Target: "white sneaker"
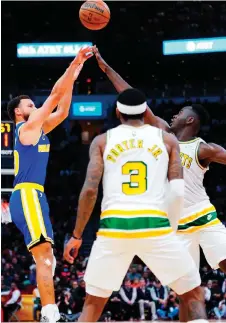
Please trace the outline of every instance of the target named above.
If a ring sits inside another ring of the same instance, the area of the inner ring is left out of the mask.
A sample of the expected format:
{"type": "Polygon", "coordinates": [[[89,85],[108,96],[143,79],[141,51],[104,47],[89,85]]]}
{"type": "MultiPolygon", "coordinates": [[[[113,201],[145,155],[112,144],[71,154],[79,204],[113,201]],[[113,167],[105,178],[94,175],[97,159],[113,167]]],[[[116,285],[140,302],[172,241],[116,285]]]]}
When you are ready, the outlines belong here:
{"type": "Polygon", "coordinates": [[[158,316],[157,315],[153,315],[152,317],[152,321],[154,321],[158,319],[158,316]]]}
{"type": "Polygon", "coordinates": [[[41,318],[42,316],[41,322],[48,322],[55,323],[60,320],[60,315],[59,310],[56,304],[49,304],[45,306],[44,306],[41,311],[41,318]]]}

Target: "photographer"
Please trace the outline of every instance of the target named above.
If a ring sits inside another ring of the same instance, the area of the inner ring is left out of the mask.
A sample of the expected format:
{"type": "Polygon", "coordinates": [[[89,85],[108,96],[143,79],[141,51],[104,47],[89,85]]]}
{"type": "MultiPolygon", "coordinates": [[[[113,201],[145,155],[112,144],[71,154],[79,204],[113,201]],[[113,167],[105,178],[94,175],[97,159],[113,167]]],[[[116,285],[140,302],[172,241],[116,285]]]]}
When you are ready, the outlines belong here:
{"type": "Polygon", "coordinates": [[[165,303],[162,307],[162,308],[157,310],[157,313],[160,318],[165,319],[170,318],[168,319],[175,320],[177,317],[178,319],[179,309],[179,303],[175,292],[171,291],[165,303]]]}
{"type": "Polygon", "coordinates": [[[74,307],[74,303],[72,297],[71,298],[71,294],[69,291],[65,291],[60,295],[58,296],[58,300],[57,305],[59,309],[60,314],[64,314],[68,321],[73,321],[78,317],[74,314],[73,313],[74,307]]]}

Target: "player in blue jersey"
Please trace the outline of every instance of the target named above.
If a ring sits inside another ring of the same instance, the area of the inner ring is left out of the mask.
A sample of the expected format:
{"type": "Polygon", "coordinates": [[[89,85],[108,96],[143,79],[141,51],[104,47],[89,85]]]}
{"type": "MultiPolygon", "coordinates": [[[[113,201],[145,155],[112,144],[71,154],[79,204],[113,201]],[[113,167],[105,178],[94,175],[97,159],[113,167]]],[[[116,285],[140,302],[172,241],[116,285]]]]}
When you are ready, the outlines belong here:
{"type": "Polygon", "coordinates": [[[12,220],[23,234],[28,249],[32,254],[36,263],[36,268],[37,282],[41,298],[42,306],[42,321],[54,323],[60,319],[59,311],[55,302],[53,278],[56,262],[52,251],[53,239],[53,234],[52,227],[49,216],[49,209],[43,186],[45,181],[50,145],[49,140],[46,134],[53,129],[67,117],[71,102],[73,86],[75,80],[79,74],[85,61],[92,56],[92,47],[87,47],[81,49],[64,74],[56,83],[53,88],[50,95],[41,108],[37,109],[31,99],[27,96],[19,96],[11,100],[8,105],[8,113],[10,118],[16,122],[14,156],[15,172],[14,189],[10,201],[10,211],[12,216],[12,220]],[[58,106],[56,112],[52,111],[58,106]]]}

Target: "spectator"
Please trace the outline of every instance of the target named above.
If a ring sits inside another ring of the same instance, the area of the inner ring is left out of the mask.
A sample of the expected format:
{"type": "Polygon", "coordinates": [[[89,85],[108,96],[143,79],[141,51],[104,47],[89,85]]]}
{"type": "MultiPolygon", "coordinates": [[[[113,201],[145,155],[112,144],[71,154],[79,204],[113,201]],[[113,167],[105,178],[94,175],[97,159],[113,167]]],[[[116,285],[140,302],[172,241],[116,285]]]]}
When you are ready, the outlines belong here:
{"type": "Polygon", "coordinates": [[[224,299],[220,301],[218,307],[219,308],[215,311],[217,318],[221,319],[222,318],[226,318],[226,293],[224,293],[223,298],[224,299]]]}
{"type": "Polygon", "coordinates": [[[15,271],[15,272],[20,273],[21,269],[22,269],[20,263],[19,265],[18,261],[16,257],[13,257],[12,260],[12,265],[15,271]]]}
{"type": "Polygon", "coordinates": [[[133,318],[133,316],[137,317],[137,307],[135,301],[136,303],[137,297],[137,289],[131,287],[131,281],[128,279],[127,278],[124,282],[124,283],[119,292],[122,302],[122,307],[125,314],[124,319],[124,320],[128,320],[133,318]]]}
{"type": "Polygon", "coordinates": [[[40,314],[38,318],[37,315],[38,310],[40,312],[42,307],[41,304],[40,294],[38,288],[36,287],[33,291],[33,300],[34,304],[33,309],[33,317],[34,321],[38,321],[39,322],[40,320],[40,316],[41,316],[40,314]]]}
{"type": "Polygon", "coordinates": [[[162,285],[160,281],[156,279],[154,283],[152,288],[151,289],[151,296],[153,300],[156,304],[156,308],[159,309],[161,309],[165,304],[166,299],[167,301],[168,295],[168,291],[166,287],[162,285]]]}
{"type": "Polygon", "coordinates": [[[10,289],[10,287],[6,285],[5,279],[3,275],[1,277],[1,292],[8,292],[10,289]]]}
{"type": "Polygon", "coordinates": [[[120,321],[122,320],[122,302],[121,300],[118,292],[113,292],[106,307],[105,313],[106,312],[110,312],[111,314],[111,320],[120,321]]]}
{"type": "Polygon", "coordinates": [[[137,291],[139,308],[140,314],[140,318],[141,320],[145,320],[145,308],[147,308],[152,311],[151,312],[152,320],[156,320],[157,319],[156,310],[156,305],[154,301],[153,301],[151,297],[150,291],[151,290],[146,287],[146,283],[144,279],[142,278],[140,281],[140,287],[137,291]]]}
{"type": "Polygon", "coordinates": [[[75,279],[74,281],[71,281],[71,293],[73,298],[74,298],[73,294],[77,287],[78,287],[78,283],[75,279]]]}
{"type": "Polygon", "coordinates": [[[60,314],[64,314],[64,315],[69,321],[74,320],[78,317],[77,316],[73,314],[74,308],[74,304],[73,300],[69,291],[64,291],[59,297],[58,295],[58,300],[57,305],[59,309],[60,314]]]}
{"type": "Polygon", "coordinates": [[[7,323],[9,319],[12,312],[13,312],[17,309],[20,309],[21,307],[21,293],[16,284],[12,282],[11,287],[11,288],[8,294],[9,298],[9,300],[5,303],[3,308],[4,314],[4,318],[7,323]]]}
{"type": "Polygon", "coordinates": [[[135,279],[139,279],[138,280],[142,277],[140,273],[137,272],[137,269],[135,265],[134,264],[131,268],[131,272],[130,273],[129,272],[127,276],[130,281],[134,281],[135,279]]]}
{"type": "Polygon", "coordinates": [[[158,316],[162,319],[167,319],[175,320],[175,318],[178,318],[179,310],[179,303],[175,292],[171,291],[165,303],[161,307],[161,309],[158,309],[157,312],[158,316]]]}
{"type": "Polygon", "coordinates": [[[222,285],[222,293],[226,293],[226,279],[225,279],[222,285]]]}
{"type": "Polygon", "coordinates": [[[73,290],[73,300],[75,303],[75,313],[80,313],[82,310],[84,303],[86,295],[85,288],[85,284],[84,280],[80,280],[78,286],[78,287],[73,290]]]}

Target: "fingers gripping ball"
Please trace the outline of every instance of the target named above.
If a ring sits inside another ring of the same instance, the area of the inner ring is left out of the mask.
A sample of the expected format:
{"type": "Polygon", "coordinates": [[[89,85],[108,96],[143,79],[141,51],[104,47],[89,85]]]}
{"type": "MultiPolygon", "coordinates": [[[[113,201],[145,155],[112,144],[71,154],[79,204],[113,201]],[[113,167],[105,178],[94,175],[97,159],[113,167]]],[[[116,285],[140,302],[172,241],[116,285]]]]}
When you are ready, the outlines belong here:
{"type": "Polygon", "coordinates": [[[108,23],[110,19],[110,12],[109,8],[106,3],[105,3],[101,0],[87,0],[81,7],[79,13],[79,17],[82,24],[87,28],[91,30],[99,30],[104,28],[108,23]]]}

